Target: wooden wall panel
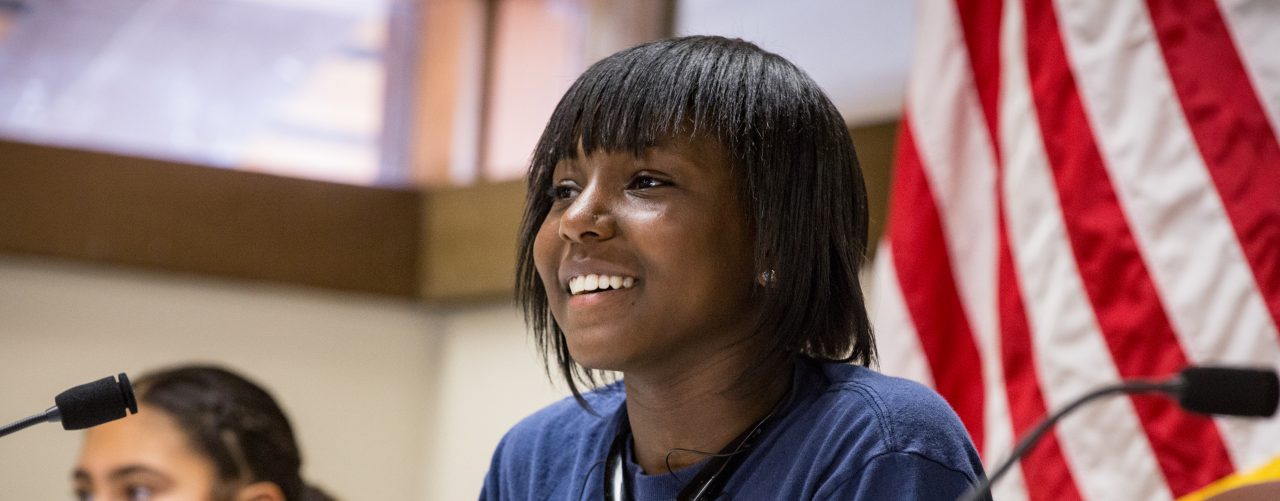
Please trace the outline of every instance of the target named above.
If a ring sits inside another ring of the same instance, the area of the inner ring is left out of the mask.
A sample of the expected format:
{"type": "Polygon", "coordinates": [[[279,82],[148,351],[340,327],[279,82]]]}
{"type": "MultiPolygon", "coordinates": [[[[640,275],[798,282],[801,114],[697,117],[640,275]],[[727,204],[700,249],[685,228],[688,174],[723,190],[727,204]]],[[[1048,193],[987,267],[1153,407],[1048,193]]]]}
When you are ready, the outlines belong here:
{"type": "Polygon", "coordinates": [[[890,122],[854,127],[850,129],[863,172],[868,194],[869,216],[870,221],[869,230],[870,241],[869,256],[874,255],[876,245],[883,234],[888,217],[887,210],[892,177],[893,157],[895,152],[898,122],[890,122]]]}
{"type": "MultiPolygon", "coordinates": [[[[342,185],[129,157],[0,141],[0,251],[58,256],[100,262],[421,298],[432,303],[457,303],[511,298],[517,233],[524,201],[524,181],[482,184],[463,188],[436,188],[423,192],[342,185]]],[[[897,123],[851,128],[867,182],[873,245],[883,231],[897,123]]]]}
{"type": "Polygon", "coordinates": [[[0,141],[0,251],[58,256],[110,263],[413,297],[417,291],[417,250],[420,237],[420,195],[416,192],[328,183],[115,155],[0,141]]]}
{"type": "Polygon", "coordinates": [[[461,188],[432,190],[427,194],[423,208],[425,234],[422,250],[422,297],[431,302],[451,302],[492,299],[508,299],[512,297],[518,229],[524,205],[525,191],[524,180],[500,183],[490,183],[461,188]]]}

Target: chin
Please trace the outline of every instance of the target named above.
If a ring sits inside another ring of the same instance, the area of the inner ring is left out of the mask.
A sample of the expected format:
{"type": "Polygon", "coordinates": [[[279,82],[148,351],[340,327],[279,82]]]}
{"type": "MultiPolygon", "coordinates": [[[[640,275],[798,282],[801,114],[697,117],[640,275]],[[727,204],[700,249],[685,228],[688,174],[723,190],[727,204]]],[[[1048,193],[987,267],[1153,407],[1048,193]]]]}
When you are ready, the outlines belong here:
{"type": "Polygon", "coordinates": [[[627,349],[631,347],[611,336],[585,335],[581,333],[573,334],[566,333],[565,335],[570,355],[575,363],[583,367],[594,370],[623,372],[632,365],[637,357],[627,349]]]}

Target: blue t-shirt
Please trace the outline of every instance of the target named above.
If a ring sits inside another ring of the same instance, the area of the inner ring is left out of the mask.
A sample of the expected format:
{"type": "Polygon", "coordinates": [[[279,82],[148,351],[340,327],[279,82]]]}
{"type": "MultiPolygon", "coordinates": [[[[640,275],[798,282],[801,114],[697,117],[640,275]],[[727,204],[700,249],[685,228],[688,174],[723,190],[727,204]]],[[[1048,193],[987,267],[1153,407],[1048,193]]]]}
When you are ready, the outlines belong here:
{"type": "MultiPolygon", "coordinates": [[[[808,360],[797,363],[791,392],[735,471],[729,476],[718,499],[746,500],[809,499],[870,499],[955,500],[983,477],[981,462],[958,417],[940,396],[922,385],[852,365],[816,363],[808,360]]],[[[620,382],[583,395],[598,415],[586,411],[569,397],[526,418],[509,431],[496,448],[480,497],[484,500],[553,500],[602,499],[604,464],[624,413],[625,394],[620,382]]],[[[631,475],[634,500],[671,500],[696,472],[699,464],[677,472],[679,477],[666,473],[646,475],[630,460],[625,470],[631,475]]]]}

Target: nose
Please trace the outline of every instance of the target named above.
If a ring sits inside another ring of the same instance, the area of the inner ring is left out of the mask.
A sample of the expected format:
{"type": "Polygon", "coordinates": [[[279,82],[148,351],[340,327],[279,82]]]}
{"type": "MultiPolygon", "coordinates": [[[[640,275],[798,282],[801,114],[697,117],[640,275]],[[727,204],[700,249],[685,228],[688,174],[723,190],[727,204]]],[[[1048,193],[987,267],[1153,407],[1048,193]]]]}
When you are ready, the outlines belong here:
{"type": "Polygon", "coordinates": [[[613,237],[616,229],[612,206],[609,195],[601,190],[598,185],[591,185],[584,189],[572,202],[561,216],[559,231],[560,237],[567,241],[577,243],[585,243],[591,241],[605,240],[613,237]]]}

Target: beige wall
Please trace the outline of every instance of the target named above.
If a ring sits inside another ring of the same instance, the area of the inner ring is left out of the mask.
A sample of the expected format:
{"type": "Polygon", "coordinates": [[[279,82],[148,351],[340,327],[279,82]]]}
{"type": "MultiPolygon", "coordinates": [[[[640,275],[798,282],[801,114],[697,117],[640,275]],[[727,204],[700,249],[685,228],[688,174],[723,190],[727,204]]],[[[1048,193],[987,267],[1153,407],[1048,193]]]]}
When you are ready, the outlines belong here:
{"type": "MultiPolygon", "coordinates": [[[[0,421],[9,422],[47,408],[55,394],[73,385],[123,371],[132,374],[176,362],[213,361],[232,366],[270,387],[294,420],[304,451],[308,478],[344,499],[467,499],[476,496],[492,449],[508,426],[564,393],[547,382],[516,314],[506,302],[462,309],[431,310],[409,300],[144,271],[111,269],[98,266],[0,255],[0,421]]],[[[79,435],[46,423],[0,440],[0,483],[4,499],[69,499],[68,473],[78,450],[79,435]]]]}
{"type": "Polygon", "coordinates": [[[526,415],[569,394],[563,385],[551,386],[531,343],[524,334],[523,324],[516,312],[504,302],[500,305],[469,308],[446,313],[442,328],[449,333],[438,347],[438,391],[432,401],[434,420],[430,429],[429,453],[423,480],[426,484],[422,499],[439,500],[475,499],[494,448],[504,433],[526,415]]]}

